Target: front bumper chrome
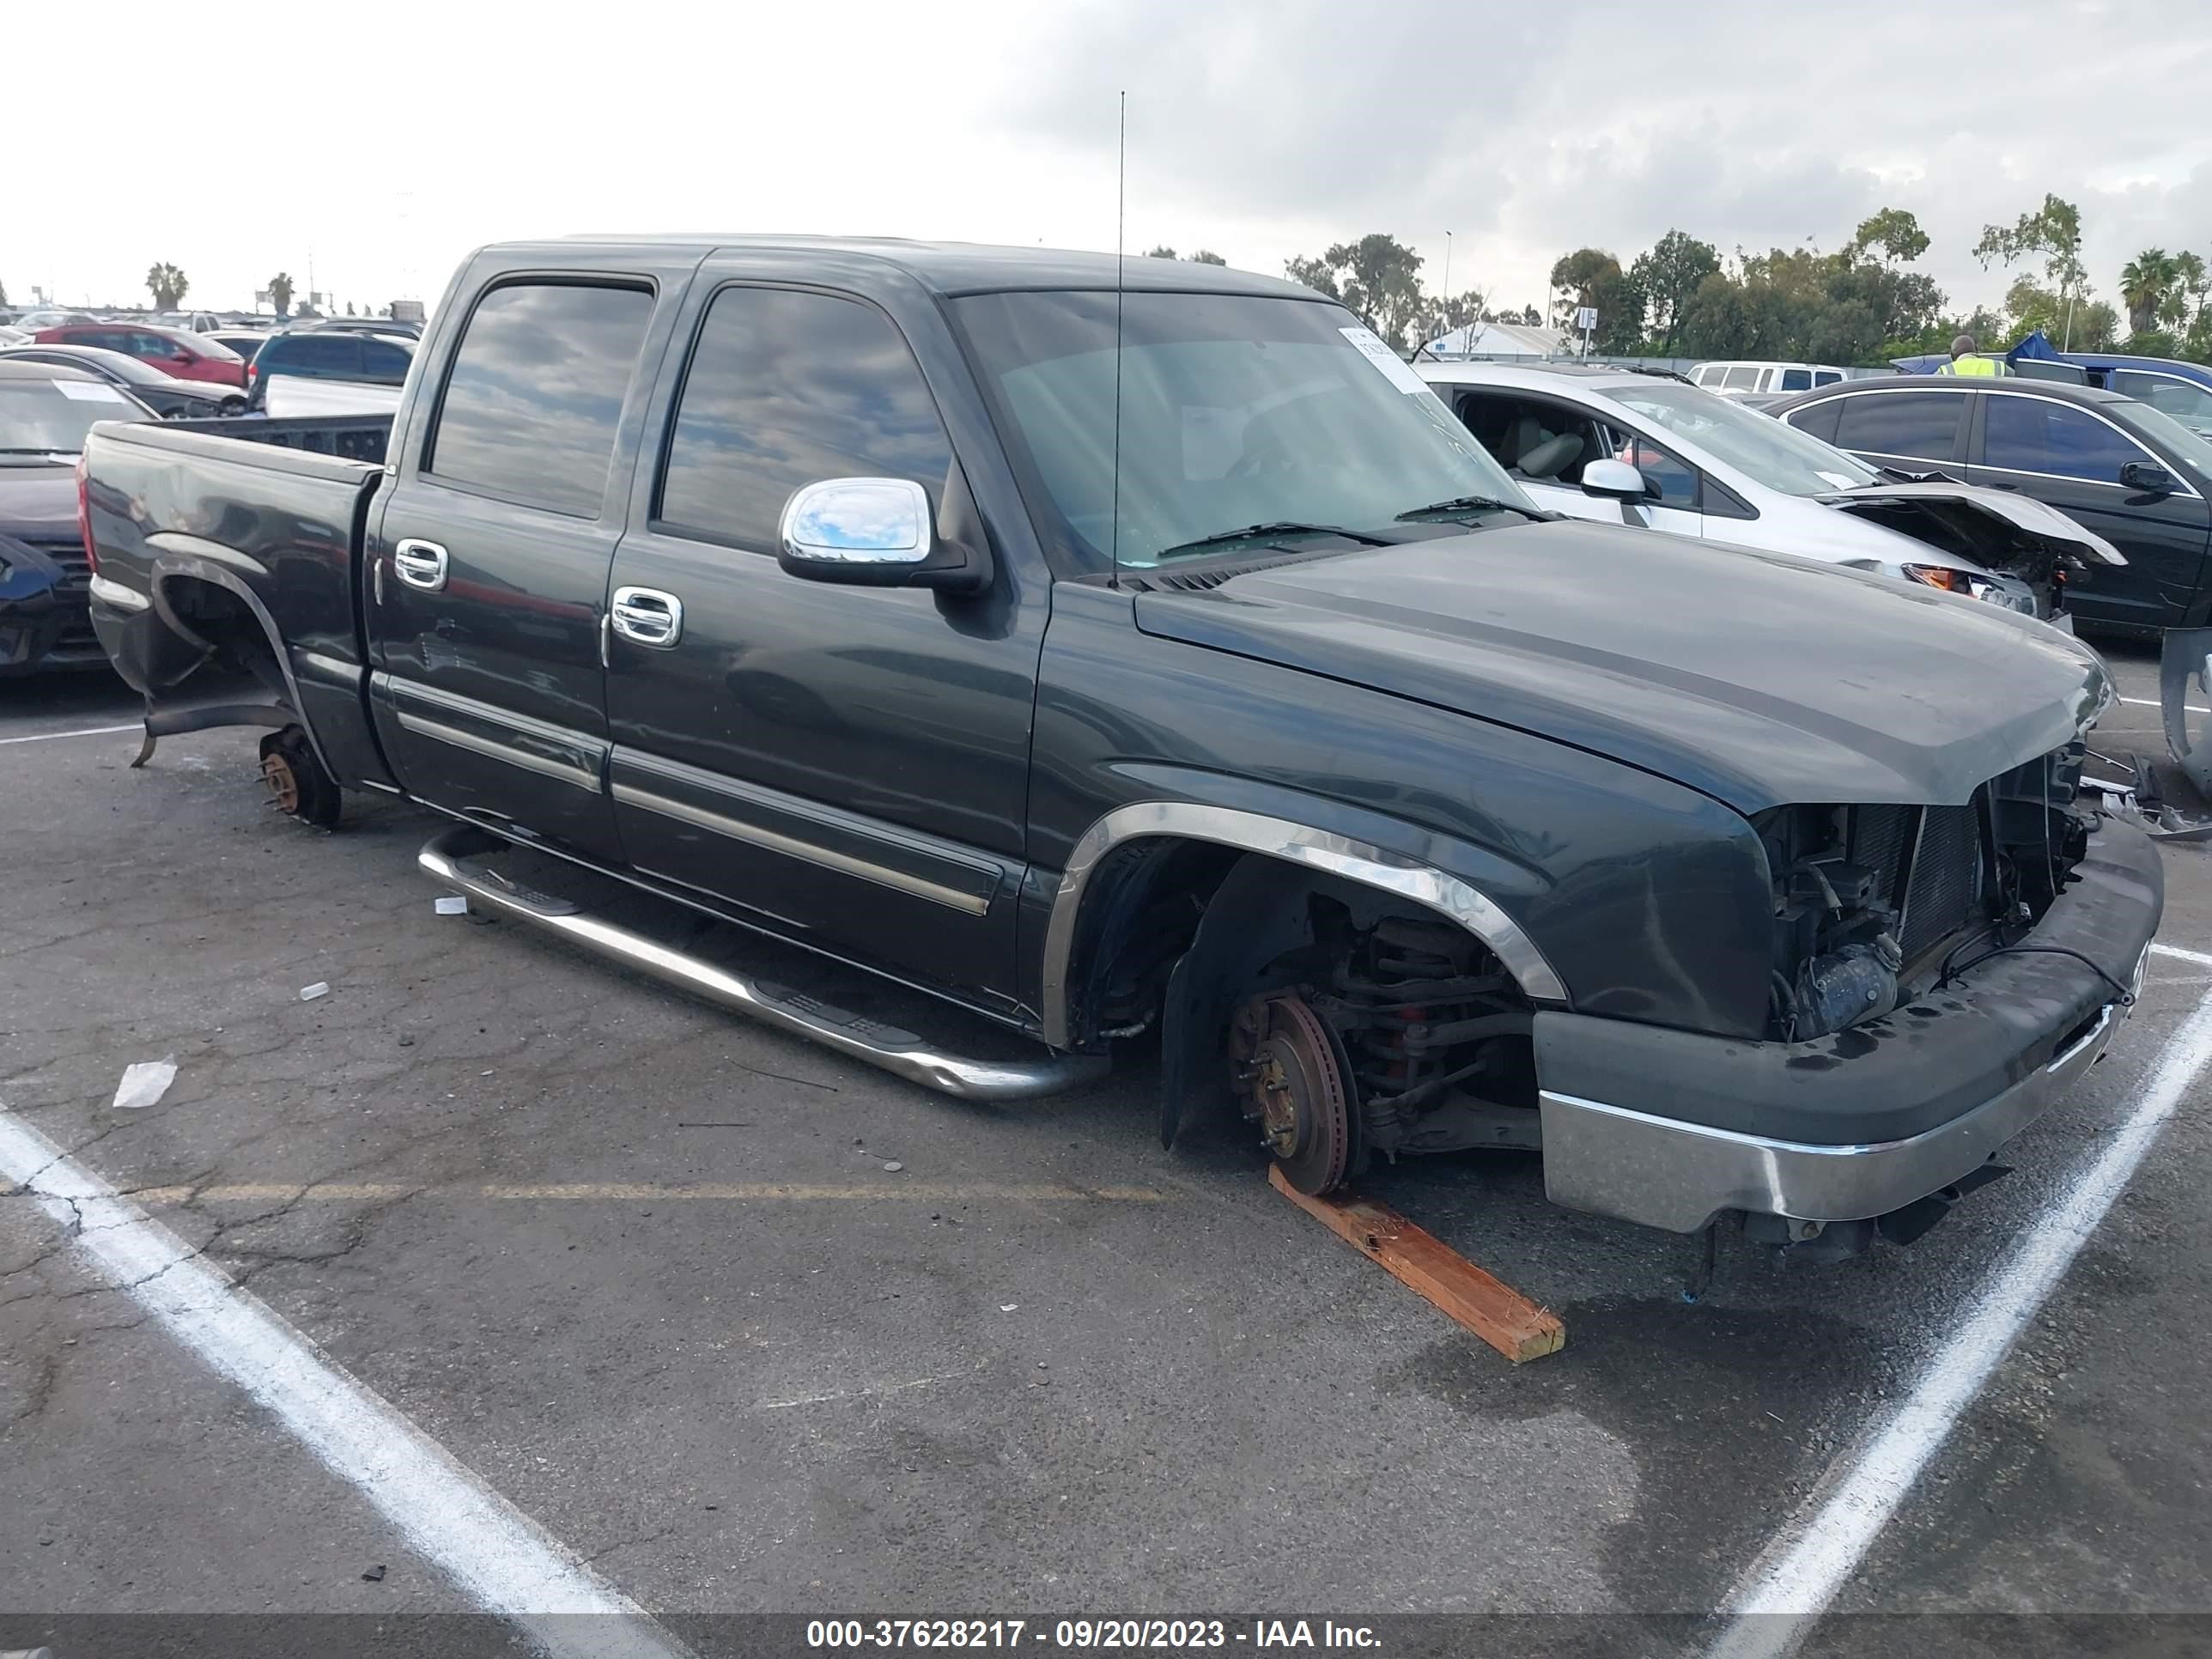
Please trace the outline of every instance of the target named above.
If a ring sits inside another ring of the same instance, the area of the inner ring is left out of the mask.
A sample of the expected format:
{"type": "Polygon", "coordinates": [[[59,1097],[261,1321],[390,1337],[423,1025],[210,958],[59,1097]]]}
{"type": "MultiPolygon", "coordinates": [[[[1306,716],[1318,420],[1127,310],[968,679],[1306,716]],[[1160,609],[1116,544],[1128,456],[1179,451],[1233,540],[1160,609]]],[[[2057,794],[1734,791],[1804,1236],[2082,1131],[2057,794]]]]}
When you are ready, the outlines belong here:
{"type": "MultiPolygon", "coordinates": [[[[1958,1182],[2032,1123],[2099,1060],[2131,1008],[2118,998],[2104,1006],[2091,1026],[2038,1070],[1961,1115],[1919,1134],[1878,1144],[1832,1146],[1780,1140],[1705,1127],[1550,1091],[1539,1094],[1547,1195],[1556,1203],[1680,1233],[1695,1232],[1730,1208],[1820,1222],[1858,1219],[1884,1215],[1958,1182]]],[[[2131,990],[2141,988],[2148,951],[2136,963],[2131,990]]]]}

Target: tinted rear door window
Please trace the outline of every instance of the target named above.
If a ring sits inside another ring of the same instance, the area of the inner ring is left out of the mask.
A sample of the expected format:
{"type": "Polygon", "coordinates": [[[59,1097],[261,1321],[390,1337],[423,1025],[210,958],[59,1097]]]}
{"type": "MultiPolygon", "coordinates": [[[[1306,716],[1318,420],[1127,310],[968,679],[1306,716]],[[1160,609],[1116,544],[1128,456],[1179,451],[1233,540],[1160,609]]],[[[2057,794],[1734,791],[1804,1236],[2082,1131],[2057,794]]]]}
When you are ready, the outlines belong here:
{"type": "Polygon", "coordinates": [[[286,342],[269,355],[271,371],[326,378],[357,378],[361,368],[357,343],[336,335],[307,335],[286,342]]]}
{"type": "Polygon", "coordinates": [[[410,355],[402,348],[381,341],[367,340],[361,343],[364,378],[374,383],[397,385],[404,381],[411,361],[410,355]]]}
{"type": "Polygon", "coordinates": [[[454,356],[422,464],[425,475],[570,516],[593,518],[601,507],[623,402],[640,356],[654,304],[652,294],[641,289],[520,282],[491,289],[477,303],[454,356]]]}
{"type": "Polygon", "coordinates": [[[1782,374],[1779,389],[1784,392],[1796,392],[1811,389],[1813,380],[1810,370],[1792,368],[1785,370],[1782,374]]]}
{"type": "Polygon", "coordinates": [[[1845,399],[1831,399],[1789,414],[1786,418],[1791,425],[1826,442],[1836,444],[1839,420],[1845,399]]]}
{"type": "Polygon", "coordinates": [[[1882,392],[1844,398],[1835,442],[1848,450],[1942,461],[1951,460],[1968,400],[1962,395],[1942,392],[1882,392]]]}
{"type": "Polygon", "coordinates": [[[2126,463],[2150,459],[2142,448],[2099,418],[2067,405],[2035,398],[2002,395],[1989,397],[1983,462],[1987,466],[2118,484],[2120,468],[2126,463]]]}
{"type": "Polygon", "coordinates": [[[792,492],[805,483],[844,477],[895,477],[921,483],[936,509],[953,457],[930,392],[902,337],[884,313],[871,304],[823,294],[732,287],[714,296],[687,369],[654,515],[671,532],[765,553],[775,551],[781,512],[792,492]]]}

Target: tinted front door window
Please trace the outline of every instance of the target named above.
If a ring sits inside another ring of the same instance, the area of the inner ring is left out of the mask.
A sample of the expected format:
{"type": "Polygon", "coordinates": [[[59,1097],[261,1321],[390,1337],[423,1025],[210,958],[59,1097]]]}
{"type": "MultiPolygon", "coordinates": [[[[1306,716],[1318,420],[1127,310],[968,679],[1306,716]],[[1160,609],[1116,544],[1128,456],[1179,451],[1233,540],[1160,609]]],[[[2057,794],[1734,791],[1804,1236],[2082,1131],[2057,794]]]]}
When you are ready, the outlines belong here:
{"type": "Polygon", "coordinates": [[[1839,447],[1854,451],[1943,461],[1952,459],[1967,401],[1965,396],[1945,392],[1882,392],[1845,398],[1835,441],[1839,447]]]}
{"type": "Polygon", "coordinates": [[[937,507],[952,458],[932,398],[904,341],[884,312],[861,301],[793,290],[731,288],[716,295],[704,320],[682,392],[655,516],[674,532],[765,552],[775,551],[781,512],[792,493],[805,483],[843,477],[897,477],[921,483],[937,507]]]}
{"type": "Polygon", "coordinates": [[[2118,484],[2122,465],[2150,459],[2140,447],[2100,419],[2072,407],[2036,398],[1994,395],[1989,398],[1984,450],[1985,465],[1993,467],[2118,484]]]}
{"type": "Polygon", "coordinates": [[[600,509],[623,404],[654,305],[649,292],[630,288],[519,283],[490,290],[471,314],[448,377],[422,467],[428,476],[571,516],[595,517],[600,509]]]}

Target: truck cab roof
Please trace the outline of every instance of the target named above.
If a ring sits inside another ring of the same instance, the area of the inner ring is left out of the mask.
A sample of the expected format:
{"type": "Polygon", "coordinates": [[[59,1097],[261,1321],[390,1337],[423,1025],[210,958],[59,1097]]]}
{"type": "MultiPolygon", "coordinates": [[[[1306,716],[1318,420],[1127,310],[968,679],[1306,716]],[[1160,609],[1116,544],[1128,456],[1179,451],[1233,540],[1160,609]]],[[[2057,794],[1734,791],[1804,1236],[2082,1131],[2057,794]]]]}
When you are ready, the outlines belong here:
{"type": "Polygon", "coordinates": [[[1232,268],[1138,255],[1119,258],[1111,252],[882,238],[696,234],[662,235],[580,235],[549,240],[489,245],[479,253],[521,264],[543,264],[580,246],[671,255],[745,252],[871,258],[898,270],[929,290],[946,295],[1019,289],[1112,289],[1117,283],[1132,291],[1200,292],[1311,299],[1324,297],[1299,284],[1232,268]]]}

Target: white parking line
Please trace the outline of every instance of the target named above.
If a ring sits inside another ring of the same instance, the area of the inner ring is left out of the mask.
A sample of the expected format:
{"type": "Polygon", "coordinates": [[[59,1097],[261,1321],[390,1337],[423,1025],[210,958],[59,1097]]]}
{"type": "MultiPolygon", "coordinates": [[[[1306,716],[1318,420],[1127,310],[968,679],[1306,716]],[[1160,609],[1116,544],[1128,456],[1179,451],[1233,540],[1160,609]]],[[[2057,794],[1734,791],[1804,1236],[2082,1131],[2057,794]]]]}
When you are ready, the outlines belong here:
{"type": "MultiPolygon", "coordinates": [[[[2161,700],[2121,697],[2117,700],[2125,705],[2156,708],[2162,707],[2161,700]]],[[[2193,705],[2184,705],[2187,712],[2196,714],[2212,713],[2212,709],[2193,705]]]]}
{"type": "Polygon", "coordinates": [[[98,735],[143,731],[143,722],[133,722],[129,724],[4,738],[0,738],[0,745],[21,744],[98,735]]]}
{"type": "Polygon", "coordinates": [[[337,1365],[257,1297],[235,1285],[182,1240],[22,1120],[0,1107],[0,1179],[27,1191],[50,1217],[70,1230],[86,1263],[143,1307],[175,1339],[268,1410],[326,1467],[360,1490],[413,1547],[487,1611],[512,1620],[550,1659],[688,1659],[688,1649],[373,1391],[337,1365]]]}
{"type": "MultiPolygon", "coordinates": [[[[1798,1647],[1850,1579],[1874,1541],[2108,1212],[2181,1102],[2212,1060],[2212,993],[2208,993],[2162,1048],[2144,1095],[2097,1158],[2072,1178],[2053,1207],[2039,1215],[1972,1302],[1953,1338],[1929,1358],[1905,1401],[1840,1461],[1744,1575],[1722,1607],[1729,1622],[1707,1651],[1707,1659],[1784,1659],[1798,1647]]],[[[2154,945],[2155,954],[2196,963],[2212,961],[2203,953],[2154,945]]]]}

